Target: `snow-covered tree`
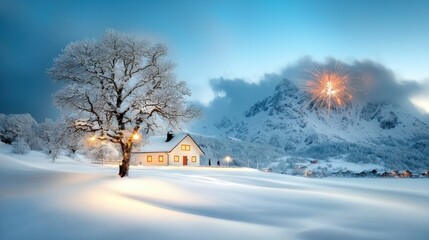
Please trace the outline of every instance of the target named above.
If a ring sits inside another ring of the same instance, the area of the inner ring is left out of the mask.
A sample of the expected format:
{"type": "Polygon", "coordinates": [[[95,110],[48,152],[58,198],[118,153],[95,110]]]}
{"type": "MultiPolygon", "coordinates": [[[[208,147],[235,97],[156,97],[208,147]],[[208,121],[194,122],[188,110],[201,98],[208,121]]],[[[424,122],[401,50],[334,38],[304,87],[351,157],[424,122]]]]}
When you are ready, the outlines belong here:
{"type": "Polygon", "coordinates": [[[34,119],[30,114],[12,114],[8,115],[0,114],[0,140],[8,144],[10,144],[15,141],[19,139],[28,142],[30,138],[33,134],[34,129],[37,125],[37,123],[34,119]]]}
{"type": "Polygon", "coordinates": [[[72,157],[78,150],[83,148],[85,144],[85,139],[88,138],[88,133],[79,130],[74,127],[74,122],[66,117],[59,120],[54,121],[47,119],[43,122],[39,124],[38,133],[39,138],[42,143],[43,141],[44,149],[55,159],[55,153],[62,149],[68,151],[72,157]],[[54,153],[54,155],[51,154],[54,153]]]}
{"type": "Polygon", "coordinates": [[[186,99],[191,93],[185,83],[177,81],[173,72],[174,65],[166,59],[167,49],[163,44],[153,44],[145,40],[140,40],[135,37],[109,30],[100,40],[86,40],[70,43],[59,57],[55,58],[52,68],[48,70],[53,80],[62,80],[67,84],[55,96],[55,102],[74,123],[75,128],[83,131],[90,132],[99,140],[107,140],[121,145],[122,161],[118,171],[121,177],[127,176],[131,157],[131,151],[135,137],[141,128],[153,131],[163,122],[176,128],[180,122],[191,119],[199,115],[197,108],[187,106],[186,99]]]}
{"type": "Polygon", "coordinates": [[[12,152],[18,154],[26,154],[30,152],[30,150],[29,146],[26,141],[25,141],[21,139],[16,139],[12,144],[12,148],[13,146],[12,152]]]}
{"type": "Polygon", "coordinates": [[[78,150],[83,148],[85,144],[85,140],[88,136],[88,134],[84,132],[74,128],[73,125],[71,125],[67,124],[67,125],[61,127],[62,130],[63,128],[63,135],[62,133],[63,141],[63,147],[73,156],[78,150]]]}
{"type": "Polygon", "coordinates": [[[58,156],[61,150],[67,147],[68,139],[72,137],[69,128],[67,128],[67,123],[62,121],[53,121],[49,119],[46,119],[45,122],[40,123],[38,129],[38,133],[39,141],[43,144],[43,148],[52,159],[53,163],[58,156]]]}

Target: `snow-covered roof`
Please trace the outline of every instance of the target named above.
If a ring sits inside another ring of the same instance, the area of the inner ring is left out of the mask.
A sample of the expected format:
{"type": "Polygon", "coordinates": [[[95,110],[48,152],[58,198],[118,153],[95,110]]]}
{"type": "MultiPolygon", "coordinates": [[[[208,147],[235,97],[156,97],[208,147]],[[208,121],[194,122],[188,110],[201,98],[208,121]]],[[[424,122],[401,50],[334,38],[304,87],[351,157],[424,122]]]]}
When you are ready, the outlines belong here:
{"type": "MultiPolygon", "coordinates": [[[[139,149],[134,152],[139,152],[143,153],[150,152],[169,152],[173,150],[183,139],[190,135],[186,133],[177,133],[179,134],[174,134],[172,139],[168,142],[166,142],[166,135],[156,136],[149,137],[145,142],[144,140],[144,145],[139,149]]],[[[198,144],[191,138],[199,148],[198,144]]],[[[201,150],[200,148],[201,152],[204,152],[201,150]]]]}

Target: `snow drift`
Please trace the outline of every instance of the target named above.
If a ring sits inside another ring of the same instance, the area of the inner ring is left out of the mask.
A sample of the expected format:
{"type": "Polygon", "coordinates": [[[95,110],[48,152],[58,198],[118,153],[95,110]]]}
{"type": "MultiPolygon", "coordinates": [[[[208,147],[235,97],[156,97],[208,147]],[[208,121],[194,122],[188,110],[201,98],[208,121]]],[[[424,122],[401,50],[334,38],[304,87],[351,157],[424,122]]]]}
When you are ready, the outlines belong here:
{"type": "Polygon", "coordinates": [[[121,179],[115,175],[117,166],[97,166],[63,157],[53,163],[41,153],[33,152],[25,156],[12,154],[10,146],[0,144],[0,210],[2,214],[0,225],[0,239],[115,239],[119,238],[134,239],[390,239],[394,238],[417,239],[426,239],[429,232],[426,221],[429,214],[429,181],[425,179],[312,179],[260,172],[254,169],[241,168],[175,167],[161,167],[155,168],[131,167],[129,178],[121,179]]]}

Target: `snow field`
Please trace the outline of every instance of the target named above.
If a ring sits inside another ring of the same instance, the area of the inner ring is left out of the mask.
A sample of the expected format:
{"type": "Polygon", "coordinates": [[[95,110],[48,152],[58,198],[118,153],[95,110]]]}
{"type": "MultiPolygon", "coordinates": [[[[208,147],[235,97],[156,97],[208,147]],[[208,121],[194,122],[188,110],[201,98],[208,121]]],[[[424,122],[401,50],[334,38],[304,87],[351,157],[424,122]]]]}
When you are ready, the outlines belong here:
{"type": "Polygon", "coordinates": [[[0,209],[2,216],[0,227],[0,239],[115,239],[119,238],[134,239],[389,239],[394,238],[417,239],[427,239],[429,208],[429,181],[425,179],[312,179],[260,172],[256,170],[244,168],[172,167],[131,167],[129,178],[121,179],[116,175],[118,167],[92,165],[62,157],[55,163],[36,151],[24,156],[9,153],[8,146],[0,145],[0,209]]]}

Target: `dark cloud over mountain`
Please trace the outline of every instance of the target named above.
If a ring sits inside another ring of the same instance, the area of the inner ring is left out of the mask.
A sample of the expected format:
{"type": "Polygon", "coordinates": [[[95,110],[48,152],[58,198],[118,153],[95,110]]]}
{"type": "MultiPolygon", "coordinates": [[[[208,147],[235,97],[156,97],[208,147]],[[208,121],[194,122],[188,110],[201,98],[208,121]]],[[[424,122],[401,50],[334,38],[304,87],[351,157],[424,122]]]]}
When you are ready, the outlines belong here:
{"type": "Polygon", "coordinates": [[[429,94],[429,81],[423,82],[419,82],[411,80],[398,79],[393,71],[380,63],[369,60],[355,61],[351,63],[346,63],[329,57],[325,62],[317,62],[308,57],[305,57],[292,64],[287,66],[278,74],[267,74],[257,83],[249,83],[242,79],[223,79],[225,78],[213,79],[210,81],[211,87],[217,96],[208,106],[203,107],[206,119],[215,120],[224,115],[229,116],[235,116],[243,114],[243,112],[257,101],[262,99],[271,94],[278,83],[283,79],[287,79],[293,82],[300,88],[304,88],[306,81],[311,78],[311,71],[322,67],[326,67],[330,69],[340,69],[350,75],[350,80],[349,84],[353,88],[354,102],[366,102],[370,101],[383,102],[391,102],[400,104],[405,106],[409,106],[410,112],[417,113],[417,108],[408,100],[415,95],[429,94]]]}

